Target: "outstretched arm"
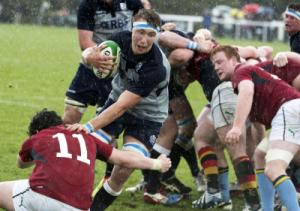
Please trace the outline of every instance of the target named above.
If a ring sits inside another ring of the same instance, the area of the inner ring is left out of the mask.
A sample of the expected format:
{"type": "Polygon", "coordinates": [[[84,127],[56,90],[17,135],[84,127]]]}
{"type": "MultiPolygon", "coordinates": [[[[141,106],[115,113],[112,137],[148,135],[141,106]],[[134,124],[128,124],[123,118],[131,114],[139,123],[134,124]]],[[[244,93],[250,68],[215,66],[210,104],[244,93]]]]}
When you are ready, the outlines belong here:
{"type": "Polygon", "coordinates": [[[168,170],[171,166],[171,162],[169,158],[168,158],[164,155],[160,155],[157,159],[153,159],[146,157],[143,156],[138,153],[130,151],[125,151],[119,150],[114,148],[112,153],[109,159],[109,161],[115,164],[128,168],[146,169],[157,170],[164,172],[168,170]]]}
{"type": "Polygon", "coordinates": [[[243,128],[246,122],[248,116],[250,112],[252,106],[254,91],[254,85],[252,81],[248,80],[244,80],[239,83],[238,88],[238,93],[236,110],[232,129],[227,133],[226,138],[226,142],[232,144],[237,143],[239,140],[242,133],[243,128]]]}
{"type": "Polygon", "coordinates": [[[132,92],[126,90],[121,94],[116,102],[111,105],[96,117],[88,122],[87,124],[83,125],[82,125],[78,123],[72,125],[68,125],[68,129],[72,130],[72,131],[76,130],[81,131],[92,132],[104,127],[112,122],[123,114],[130,108],[134,106],[140,101],[142,100],[142,97],[132,92]]]}
{"type": "Polygon", "coordinates": [[[185,48],[189,49],[194,50],[205,53],[209,53],[211,50],[214,44],[211,40],[197,39],[196,41],[192,41],[173,32],[169,31],[164,31],[166,32],[162,32],[159,37],[159,44],[165,47],[174,49],[177,48],[185,48]]]}

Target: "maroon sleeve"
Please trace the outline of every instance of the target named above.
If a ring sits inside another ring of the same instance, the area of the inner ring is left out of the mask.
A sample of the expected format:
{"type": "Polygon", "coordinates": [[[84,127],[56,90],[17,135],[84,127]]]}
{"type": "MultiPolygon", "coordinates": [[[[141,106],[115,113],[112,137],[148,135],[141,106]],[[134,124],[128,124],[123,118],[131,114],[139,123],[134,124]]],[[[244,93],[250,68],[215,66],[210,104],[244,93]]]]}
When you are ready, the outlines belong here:
{"type": "Polygon", "coordinates": [[[29,139],[25,140],[19,152],[19,156],[23,162],[29,162],[33,160],[32,155],[31,157],[32,145],[32,140],[31,138],[27,138],[29,139]]]}
{"type": "Polygon", "coordinates": [[[112,153],[113,148],[112,146],[102,142],[102,141],[99,140],[93,137],[94,142],[96,143],[97,153],[96,155],[97,159],[101,160],[106,161],[108,160],[112,153]]]}

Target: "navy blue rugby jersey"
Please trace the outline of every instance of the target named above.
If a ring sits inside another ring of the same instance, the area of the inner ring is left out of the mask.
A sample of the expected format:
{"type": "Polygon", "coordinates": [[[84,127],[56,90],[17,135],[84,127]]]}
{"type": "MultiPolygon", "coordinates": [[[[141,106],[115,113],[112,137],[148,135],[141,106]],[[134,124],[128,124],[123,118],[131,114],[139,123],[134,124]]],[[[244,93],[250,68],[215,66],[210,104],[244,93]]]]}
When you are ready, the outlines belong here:
{"type": "Polygon", "coordinates": [[[93,31],[93,41],[98,44],[106,40],[112,33],[121,31],[126,30],[131,30],[132,22],[132,17],[139,9],[144,8],[140,0],[113,0],[113,4],[111,8],[104,0],[82,0],[79,6],[77,17],[77,28],[80,30],[86,30],[93,31]]]}
{"type": "Polygon", "coordinates": [[[123,31],[112,35],[109,39],[118,43],[121,49],[121,56],[120,60],[119,71],[112,81],[112,90],[109,97],[113,100],[116,101],[122,92],[126,90],[134,93],[144,98],[134,107],[127,112],[137,117],[156,122],[163,122],[168,114],[168,105],[169,101],[168,97],[168,84],[170,76],[170,65],[166,57],[159,47],[155,43],[148,53],[140,55],[134,55],[131,46],[131,31],[123,31]]]}
{"type": "Polygon", "coordinates": [[[300,54],[300,31],[290,37],[290,43],[291,51],[294,52],[295,52],[300,54]]]}

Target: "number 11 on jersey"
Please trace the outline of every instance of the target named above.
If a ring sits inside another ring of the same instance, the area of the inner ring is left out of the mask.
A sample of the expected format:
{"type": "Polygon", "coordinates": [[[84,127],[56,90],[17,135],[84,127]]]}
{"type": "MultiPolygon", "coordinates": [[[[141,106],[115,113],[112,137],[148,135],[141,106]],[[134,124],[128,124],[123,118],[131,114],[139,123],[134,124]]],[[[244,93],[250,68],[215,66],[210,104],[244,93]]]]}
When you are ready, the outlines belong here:
{"type": "MultiPolygon", "coordinates": [[[[61,151],[56,153],[56,157],[64,158],[68,158],[71,159],[73,154],[69,153],[68,148],[67,141],[65,135],[62,133],[58,133],[52,136],[57,139],[59,143],[60,150],[61,151]]],[[[81,134],[74,134],[71,136],[77,140],[78,140],[80,148],[80,155],[77,155],[76,159],[79,161],[80,161],[89,165],[90,165],[90,161],[87,157],[87,149],[84,138],[83,137],[81,134]]]]}

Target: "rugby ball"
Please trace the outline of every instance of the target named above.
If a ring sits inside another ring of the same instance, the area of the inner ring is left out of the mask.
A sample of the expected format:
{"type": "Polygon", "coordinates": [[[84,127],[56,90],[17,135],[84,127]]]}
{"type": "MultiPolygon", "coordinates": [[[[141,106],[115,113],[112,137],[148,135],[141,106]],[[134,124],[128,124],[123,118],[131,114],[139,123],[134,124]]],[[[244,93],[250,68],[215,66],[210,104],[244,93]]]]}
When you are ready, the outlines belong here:
{"type": "Polygon", "coordinates": [[[103,79],[104,78],[114,77],[118,71],[119,64],[120,60],[120,48],[117,43],[111,40],[107,40],[99,44],[98,46],[101,45],[105,44],[107,46],[99,52],[101,53],[99,54],[109,56],[114,56],[115,58],[113,68],[106,73],[102,72],[101,69],[99,69],[95,67],[93,67],[93,71],[95,75],[99,78],[103,79]]]}

